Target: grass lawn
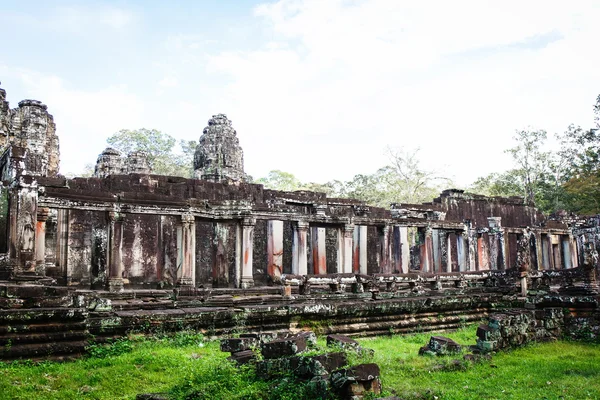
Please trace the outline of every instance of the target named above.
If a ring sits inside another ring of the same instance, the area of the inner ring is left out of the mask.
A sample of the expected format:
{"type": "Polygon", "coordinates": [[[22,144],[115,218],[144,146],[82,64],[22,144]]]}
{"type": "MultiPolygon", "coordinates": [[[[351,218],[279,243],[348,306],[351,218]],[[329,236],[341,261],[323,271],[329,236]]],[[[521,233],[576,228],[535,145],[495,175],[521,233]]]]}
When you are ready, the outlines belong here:
{"type": "MultiPolygon", "coordinates": [[[[150,392],[170,392],[177,398],[224,399],[291,399],[302,398],[304,389],[291,380],[265,382],[255,379],[251,368],[237,369],[225,360],[228,354],[219,352],[218,341],[205,341],[198,335],[181,333],[174,336],[148,339],[136,335],[106,348],[94,348],[93,356],[66,363],[0,363],[0,399],[134,399],[136,394],[150,392]]],[[[381,368],[383,385],[386,393],[410,399],[600,399],[600,345],[567,341],[532,345],[508,352],[496,354],[491,361],[465,365],[465,369],[451,371],[439,367],[449,363],[449,359],[417,356],[418,348],[428,342],[430,334],[409,335],[359,339],[362,345],[375,350],[374,360],[381,368]]],[[[476,326],[470,326],[458,331],[444,334],[462,344],[474,344],[476,326]]]]}

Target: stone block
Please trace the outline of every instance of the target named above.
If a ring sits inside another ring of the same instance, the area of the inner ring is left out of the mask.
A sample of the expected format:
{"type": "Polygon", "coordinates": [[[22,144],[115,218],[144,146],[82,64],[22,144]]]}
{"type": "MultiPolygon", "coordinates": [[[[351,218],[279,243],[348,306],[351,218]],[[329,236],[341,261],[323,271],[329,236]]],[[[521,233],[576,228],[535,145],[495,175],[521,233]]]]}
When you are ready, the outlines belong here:
{"type": "Polygon", "coordinates": [[[230,357],[228,357],[228,360],[233,361],[240,365],[249,363],[254,361],[258,358],[257,357],[256,353],[251,350],[245,350],[241,351],[232,353],[230,357]]]}
{"type": "Polygon", "coordinates": [[[349,337],[342,335],[338,335],[332,334],[327,336],[326,340],[327,342],[327,346],[337,346],[344,349],[352,349],[357,350],[361,347],[359,343],[353,339],[349,337]]]}
{"type": "Polygon", "coordinates": [[[331,383],[334,389],[345,399],[363,398],[367,393],[380,394],[381,390],[380,371],[378,365],[373,363],[356,365],[352,368],[335,371],[331,376],[331,383]]]}
{"type": "Polygon", "coordinates": [[[308,347],[315,347],[317,344],[317,338],[313,331],[304,331],[292,336],[304,337],[306,341],[308,347]]]}
{"type": "Polygon", "coordinates": [[[262,343],[269,342],[280,337],[280,335],[275,332],[261,332],[259,333],[250,333],[240,334],[239,337],[242,338],[251,338],[256,340],[257,341],[262,343]]]}
{"type": "Polygon", "coordinates": [[[258,344],[258,342],[255,338],[241,337],[239,338],[222,339],[220,343],[220,347],[221,351],[234,353],[252,349],[252,348],[258,344]]]}
{"type": "Polygon", "coordinates": [[[430,349],[439,355],[458,353],[461,351],[462,347],[457,343],[453,340],[449,338],[440,336],[432,336],[428,345],[430,349]]]}
{"type": "Polygon", "coordinates": [[[488,352],[496,350],[498,347],[498,341],[486,341],[478,339],[477,342],[477,347],[483,352],[488,352]]]}
{"type": "Polygon", "coordinates": [[[480,325],[477,330],[476,335],[479,339],[486,341],[491,340],[495,340],[499,334],[497,329],[493,329],[488,325],[480,325]]]}
{"type": "Polygon", "coordinates": [[[504,314],[493,314],[489,316],[489,322],[488,324],[491,328],[496,329],[501,329],[499,328],[507,323],[508,316],[504,314]]]}
{"type": "Polygon", "coordinates": [[[261,353],[263,357],[267,359],[278,358],[284,356],[288,356],[295,355],[304,351],[307,349],[307,340],[305,336],[296,336],[288,338],[277,339],[267,343],[263,343],[261,346],[261,353]]]}

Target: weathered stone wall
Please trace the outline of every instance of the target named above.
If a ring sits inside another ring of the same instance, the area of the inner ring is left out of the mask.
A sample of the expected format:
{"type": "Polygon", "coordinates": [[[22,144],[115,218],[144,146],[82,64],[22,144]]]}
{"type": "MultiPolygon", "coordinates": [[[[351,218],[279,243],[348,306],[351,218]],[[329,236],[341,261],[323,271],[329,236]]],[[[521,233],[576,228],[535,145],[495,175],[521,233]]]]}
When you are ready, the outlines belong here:
{"type": "Polygon", "coordinates": [[[517,197],[507,198],[493,197],[489,197],[467,193],[461,190],[445,190],[439,198],[435,199],[433,205],[439,207],[440,211],[445,212],[447,220],[458,220],[456,221],[470,220],[474,227],[486,227],[488,223],[487,217],[491,216],[500,217],[504,226],[516,227],[527,226],[540,226],[546,219],[540,211],[531,206],[525,204],[523,198],[517,197]]]}

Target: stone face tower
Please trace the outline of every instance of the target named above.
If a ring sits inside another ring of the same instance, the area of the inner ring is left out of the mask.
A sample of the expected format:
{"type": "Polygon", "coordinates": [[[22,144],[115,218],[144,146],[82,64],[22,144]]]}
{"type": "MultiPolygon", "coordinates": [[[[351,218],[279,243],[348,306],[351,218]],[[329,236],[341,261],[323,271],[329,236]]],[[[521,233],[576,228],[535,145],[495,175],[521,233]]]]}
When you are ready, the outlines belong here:
{"type": "Polygon", "coordinates": [[[196,149],[194,160],[194,174],[196,178],[208,180],[216,182],[240,182],[245,180],[245,176],[243,164],[243,152],[241,148],[235,131],[232,127],[231,121],[223,114],[219,114],[214,116],[208,121],[208,125],[204,130],[202,135],[199,140],[199,144],[196,149]]]}
{"type": "Polygon", "coordinates": [[[122,156],[120,152],[114,148],[108,147],[99,155],[97,161],[94,174],[94,177],[104,178],[110,175],[120,175],[125,173],[125,168],[122,156]]]}
{"type": "Polygon", "coordinates": [[[10,111],[10,124],[8,128],[8,134],[4,138],[5,143],[9,142],[16,146],[22,147],[27,149],[28,153],[25,159],[25,169],[27,173],[31,175],[54,176],[58,175],[59,165],[59,142],[53,117],[47,111],[47,106],[36,100],[24,100],[18,103],[19,107],[10,111]]]}

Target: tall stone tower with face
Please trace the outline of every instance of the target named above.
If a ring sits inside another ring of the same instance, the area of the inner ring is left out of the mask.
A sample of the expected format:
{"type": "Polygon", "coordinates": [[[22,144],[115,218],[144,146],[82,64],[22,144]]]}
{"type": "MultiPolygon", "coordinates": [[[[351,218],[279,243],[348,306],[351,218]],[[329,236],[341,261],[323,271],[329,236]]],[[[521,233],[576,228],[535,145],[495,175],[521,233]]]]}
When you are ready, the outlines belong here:
{"type": "Polygon", "coordinates": [[[223,114],[214,115],[208,122],[208,126],[204,130],[195,152],[194,161],[194,174],[195,178],[218,182],[241,182],[245,180],[245,176],[243,162],[243,152],[239,144],[238,138],[230,120],[223,114]]]}

